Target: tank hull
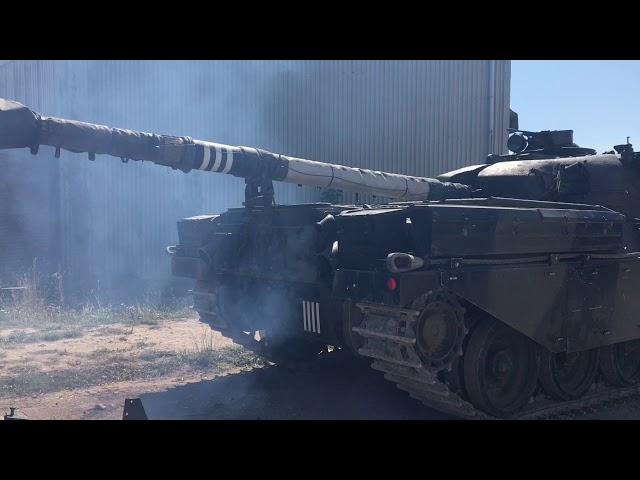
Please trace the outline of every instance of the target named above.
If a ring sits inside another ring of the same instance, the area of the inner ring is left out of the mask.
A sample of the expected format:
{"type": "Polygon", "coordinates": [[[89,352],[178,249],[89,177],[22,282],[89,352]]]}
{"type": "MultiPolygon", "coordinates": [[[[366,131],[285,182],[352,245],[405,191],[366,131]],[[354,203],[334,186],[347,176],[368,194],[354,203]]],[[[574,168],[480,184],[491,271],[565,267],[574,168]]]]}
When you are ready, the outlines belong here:
{"type": "Polygon", "coordinates": [[[239,326],[246,329],[283,329],[293,334],[320,333],[322,341],[340,344],[339,326],[333,325],[320,312],[338,310],[340,303],[366,301],[402,307],[425,291],[444,288],[552,351],[578,351],[639,338],[640,330],[634,321],[633,313],[640,305],[634,293],[640,285],[640,257],[614,253],[623,242],[624,217],[612,211],[572,205],[518,202],[512,200],[494,201],[479,199],[473,204],[441,204],[401,205],[375,210],[322,204],[281,208],[271,213],[236,210],[220,216],[202,216],[184,220],[180,229],[181,243],[172,259],[174,274],[221,286],[229,300],[229,309],[243,309],[231,305],[252,297],[259,314],[248,316],[239,326]],[[383,259],[390,251],[416,250],[415,243],[423,246],[421,254],[430,258],[431,265],[418,271],[392,274],[368,259],[383,259]],[[317,251],[318,234],[314,223],[329,213],[335,214],[340,225],[338,237],[341,258],[331,260],[328,252],[317,251]],[[200,259],[200,250],[216,237],[225,237],[217,245],[220,260],[212,267],[200,259]],[[407,218],[412,219],[413,239],[405,232],[395,237],[388,235],[389,229],[398,231],[407,218]],[[397,281],[397,289],[390,293],[386,283],[392,275],[397,281]],[[273,325],[271,318],[281,318],[282,325],[273,325]],[[567,224],[572,215],[575,225],[567,224]]]}
{"type": "MultiPolygon", "coordinates": [[[[461,334],[446,338],[461,354],[444,358],[435,370],[403,366],[423,375],[433,375],[434,382],[466,357],[466,343],[479,326],[495,321],[534,344],[536,363],[542,355],[584,355],[639,339],[640,333],[634,314],[640,307],[640,300],[634,293],[640,285],[640,256],[626,251],[630,221],[620,213],[600,206],[513,199],[486,198],[435,202],[401,203],[372,207],[317,204],[276,207],[264,210],[234,209],[221,215],[199,216],[180,222],[180,242],[172,255],[173,273],[195,279],[194,306],[204,321],[245,346],[279,362],[315,354],[329,344],[371,360],[397,381],[396,364],[380,357],[379,351],[393,351],[394,346],[381,347],[379,341],[413,342],[415,352],[402,345],[403,356],[421,362],[426,360],[418,348],[419,329],[407,329],[412,314],[417,326],[429,305],[445,306],[445,316],[458,315],[461,334]],[[390,273],[384,259],[389,253],[409,251],[426,260],[424,265],[412,271],[390,273]],[[402,334],[386,333],[376,322],[382,317],[388,326],[396,318],[402,334]],[[334,239],[318,225],[329,215],[335,219],[334,239]]],[[[422,400],[440,410],[509,416],[505,411],[479,407],[461,396],[456,408],[433,404],[426,395],[422,400]]],[[[439,380],[449,390],[448,380],[439,380]]]]}

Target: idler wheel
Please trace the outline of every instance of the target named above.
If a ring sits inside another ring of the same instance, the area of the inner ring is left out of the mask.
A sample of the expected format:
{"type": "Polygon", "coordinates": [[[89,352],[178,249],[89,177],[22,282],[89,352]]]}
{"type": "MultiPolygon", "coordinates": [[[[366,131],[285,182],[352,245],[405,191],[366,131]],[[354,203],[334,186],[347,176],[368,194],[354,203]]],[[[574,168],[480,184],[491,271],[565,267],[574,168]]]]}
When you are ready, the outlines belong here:
{"type": "Polygon", "coordinates": [[[594,349],[585,351],[568,353],[564,352],[554,353],[541,347],[540,360],[540,383],[545,393],[553,398],[561,400],[570,400],[579,398],[587,392],[592,385],[598,371],[599,359],[599,349],[594,349]]]}
{"type": "Polygon", "coordinates": [[[601,348],[600,369],[605,380],[609,383],[616,386],[630,386],[640,383],[640,340],[633,340],[608,346],[601,348]]]}
{"type": "Polygon", "coordinates": [[[417,352],[425,367],[433,371],[449,370],[453,363],[462,353],[462,343],[467,332],[464,323],[464,310],[454,297],[442,292],[422,295],[413,302],[412,307],[421,312],[416,325],[416,340],[417,352]]]}
{"type": "Polygon", "coordinates": [[[472,331],[463,360],[464,382],[469,400],[478,408],[498,417],[508,417],[522,409],[528,402],[536,387],[540,370],[537,346],[532,340],[494,319],[480,321],[472,331]]]}

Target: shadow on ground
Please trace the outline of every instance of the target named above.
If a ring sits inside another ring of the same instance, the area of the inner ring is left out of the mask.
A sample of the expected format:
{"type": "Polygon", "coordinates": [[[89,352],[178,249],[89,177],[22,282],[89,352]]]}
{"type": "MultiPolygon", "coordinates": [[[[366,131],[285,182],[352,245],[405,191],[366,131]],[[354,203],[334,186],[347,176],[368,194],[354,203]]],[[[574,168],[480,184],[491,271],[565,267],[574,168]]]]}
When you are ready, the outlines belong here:
{"type": "Polygon", "coordinates": [[[381,419],[447,419],[444,415],[427,408],[382,378],[382,375],[365,365],[337,356],[328,355],[309,365],[293,369],[276,366],[265,367],[174,388],[164,392],[145,394],[140,397],[149,419],[381,419]]]}

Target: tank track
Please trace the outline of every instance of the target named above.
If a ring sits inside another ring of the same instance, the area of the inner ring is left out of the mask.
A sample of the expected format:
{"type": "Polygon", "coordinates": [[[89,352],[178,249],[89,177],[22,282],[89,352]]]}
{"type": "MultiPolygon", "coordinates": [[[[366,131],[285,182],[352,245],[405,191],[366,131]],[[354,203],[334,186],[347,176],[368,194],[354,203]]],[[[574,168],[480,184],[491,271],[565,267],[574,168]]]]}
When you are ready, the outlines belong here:
{"type": "MultiPolygon", "coordinates": [[[[416,343],[414,326],[421,312],[417,310],[368,304],[357,304],[363,314],[363,320],[360,325],[351,329],[365,341],[357,353],[371,360],[370,364],[373,369],[384,373],[384,378],[428,407],[460,419],[500,419],[478,409],[448,386],[440,374],[426,368],[413,347],[416,343]]],[[[595,412],[599,408],[640,397],[640,385],[626,388],[617,388],[600,383],[594,385],[590,391],[580,399],[571,401],[552,401],[542,394],[533,397],[523,411],[509,418],[515,420],[553,419],[569,418],[595,412]]]]}

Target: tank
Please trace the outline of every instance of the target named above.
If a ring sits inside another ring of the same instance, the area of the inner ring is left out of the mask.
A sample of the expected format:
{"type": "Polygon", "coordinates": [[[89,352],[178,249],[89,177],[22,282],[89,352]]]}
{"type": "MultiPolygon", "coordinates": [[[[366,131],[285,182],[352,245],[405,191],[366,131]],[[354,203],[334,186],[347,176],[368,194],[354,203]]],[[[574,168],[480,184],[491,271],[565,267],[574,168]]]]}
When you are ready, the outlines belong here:
{"type": "Polygon", "coordinates": [[[0,99],[0,148],[30,148],[35,155],[41,145],[72,151],[146,161],[187,172],[194,169],[245,177],[245,205],[224,212],[191,217],[178,222],[179,245],[167,247],[174,275],[194,279],[194,306],[203,321],[238,343],[277,363],[311,361],[323,352],[339,351],[367,362],[386,379],[430,407],[461,418],[524,418],[529,412],[592,397],[594,391],[624,392],[640,383],[640,324],[636,319],[640,298],[636,293],[640,280],[640,198],[640,157],[627,142],[602,155],[574,144],[572,130],[533,132],[511,129],[508,155],[490,155],[481,163],[443,174],[434,179],[361,169],[279,155],[255,148],[229,146],[183,137],[150,134],[43,116],[18,103],[0,99]],[[383,198],[374,205],[336,205],[328,203],[277,205],[272,181],[365,192],[383,198]]]}

